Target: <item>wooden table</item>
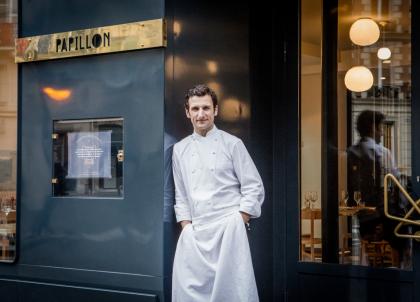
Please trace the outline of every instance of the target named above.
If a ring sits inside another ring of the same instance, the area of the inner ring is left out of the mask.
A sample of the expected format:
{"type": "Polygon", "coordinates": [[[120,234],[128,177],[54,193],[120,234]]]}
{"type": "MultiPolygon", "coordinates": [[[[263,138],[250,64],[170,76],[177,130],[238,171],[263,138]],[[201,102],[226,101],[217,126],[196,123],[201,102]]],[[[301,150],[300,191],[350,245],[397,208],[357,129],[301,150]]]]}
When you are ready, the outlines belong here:
{"type": "Polygon", "coordinates": [[[315,244],[321,244],[322,242],[321,238],[315,238],[314,231],[314,221],[317,220],[321,220],[322,216],[321,209],[317,208],[303,208],[301,211],[301,219],[311,220],[310,221],[310,233],[308,238],[301,238],[301,252],[303,256],[303,254],[305,246],[305,244],[309,244],[310,246],[310,257],[313,262],[315,259],[315,244]]]}
{"type": "Polygon", "coordinates": [[[362,253],[362,249],[360,231],[360,224],[359,220],[358,215],[361,211],[373,213],[376,211],[376,207],[360,206],[351,207],[339,206],[339,212],[340,216],[347,216],[352,218],[351,222],[352,230],[351,234],[352,244],[352,264],[361,264],[362,253]]]}
{"type": "MultiPolygon", "coordinates": [[[[358,206],[354,207],[339,206],[339,215],[342,216],[352,217],[352,223],[351,221],[352,229],[351,237],[352,239],[352,264],[360,264],[361,256],[360,224],[357,214],[362,211],[375,212],[377,207],[358,206]]],[[[314,231],[314,224],[315,220],[322,220],[322,212],[320,208],[302,208],[301,211],[301,220],[310,220],[310,232],[309,237],[305,238],[301,237],[301,252],[303,255],[305,244],[310,244],[310,257],[312,261],[315,260],[315,244],[322,244],[321,238],[315,238],[314,231]]],[[[344,251],[342,251],[342,252],[344,256],[344,251]]]]}

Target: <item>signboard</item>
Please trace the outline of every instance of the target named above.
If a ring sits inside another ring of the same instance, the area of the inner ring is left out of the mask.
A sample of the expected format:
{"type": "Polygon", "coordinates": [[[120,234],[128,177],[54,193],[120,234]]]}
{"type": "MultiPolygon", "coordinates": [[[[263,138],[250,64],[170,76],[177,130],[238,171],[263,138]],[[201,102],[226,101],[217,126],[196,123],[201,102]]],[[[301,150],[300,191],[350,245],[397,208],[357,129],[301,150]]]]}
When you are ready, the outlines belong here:
{"type": "Polygon", "coordinates": [[[81,56],[117,52],[166,46],[166,25],[163,19],[151,20],[96,28],[79,30],[31,37],[19,38],[15,40],[15,62],[18,63],[81,56]]]}
{"type": "Polygon", "coordinates": [[[111,135],[112,131],[100,131],[98,132],[71,132],[67,133],[68,143],[68,171],[67,178],[111,178],[111,135]]]}

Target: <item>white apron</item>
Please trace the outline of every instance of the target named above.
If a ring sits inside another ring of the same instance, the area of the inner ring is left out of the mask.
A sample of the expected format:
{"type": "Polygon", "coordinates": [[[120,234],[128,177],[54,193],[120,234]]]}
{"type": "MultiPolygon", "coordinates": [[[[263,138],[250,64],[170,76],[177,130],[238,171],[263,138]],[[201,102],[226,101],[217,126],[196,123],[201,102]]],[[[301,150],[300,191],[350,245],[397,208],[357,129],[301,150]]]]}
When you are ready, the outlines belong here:
{"type": "Polygon", "coordinates": [[[197,222],[187,225],[182,231],[177,245],[173,268],[172,297],[172,302],[254,302],[259,301],[247,235],[241,214],[237,210],[213,222],[197,222]]]}

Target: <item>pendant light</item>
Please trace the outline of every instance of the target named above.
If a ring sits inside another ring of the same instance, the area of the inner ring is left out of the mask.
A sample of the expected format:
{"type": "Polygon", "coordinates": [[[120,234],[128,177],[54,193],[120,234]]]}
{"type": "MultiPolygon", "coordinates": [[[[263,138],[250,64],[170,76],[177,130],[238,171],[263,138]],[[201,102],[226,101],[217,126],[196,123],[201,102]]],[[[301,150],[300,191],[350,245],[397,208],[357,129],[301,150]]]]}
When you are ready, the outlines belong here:
{"type": "Polygon", "coordinates": [[[374,80],[372,73],[367,67],[363,66],[355,66],[348,70],[345,75],[344,81],[346,88],[354,92],[361,92],[369,90],[373,86],[374,80]]]}
{"type": "Polygon", "coordinates": [[[351,27],[349,32],[350,40],[355,44],[361,46],[368,46],[373,44],[377,42],[379,38],[380,34],[380,30],[378,24],[370,18],[360,18],[353,23],[351,27]]]}

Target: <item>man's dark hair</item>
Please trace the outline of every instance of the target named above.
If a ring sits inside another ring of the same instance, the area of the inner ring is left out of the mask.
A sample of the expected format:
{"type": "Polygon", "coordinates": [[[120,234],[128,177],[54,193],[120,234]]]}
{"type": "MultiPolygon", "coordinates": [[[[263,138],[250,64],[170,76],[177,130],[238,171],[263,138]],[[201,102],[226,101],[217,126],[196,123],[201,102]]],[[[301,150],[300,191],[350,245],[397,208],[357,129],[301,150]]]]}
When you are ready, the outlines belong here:
{"type": "Polygon", "coordinates": [[[357,119],[357,129],[361,137],[365,137],[370,136],[372,135],[372,131],[385,120],[385,116],[381,112],[369,110],[365,110],[360,113],[360,114],[357,119]]]}
{"type": "Polygon", "coordinates": [[[211,88],[204,84],[199,84],[188,90],[185,96],[185,107],[188,111],[189,107],[189,99],[194,96],[202,97],[203,96],[208,95],[212,98],[213,106],[215,109],[218,103],[217,95],[216,94],[211,88]]]}

